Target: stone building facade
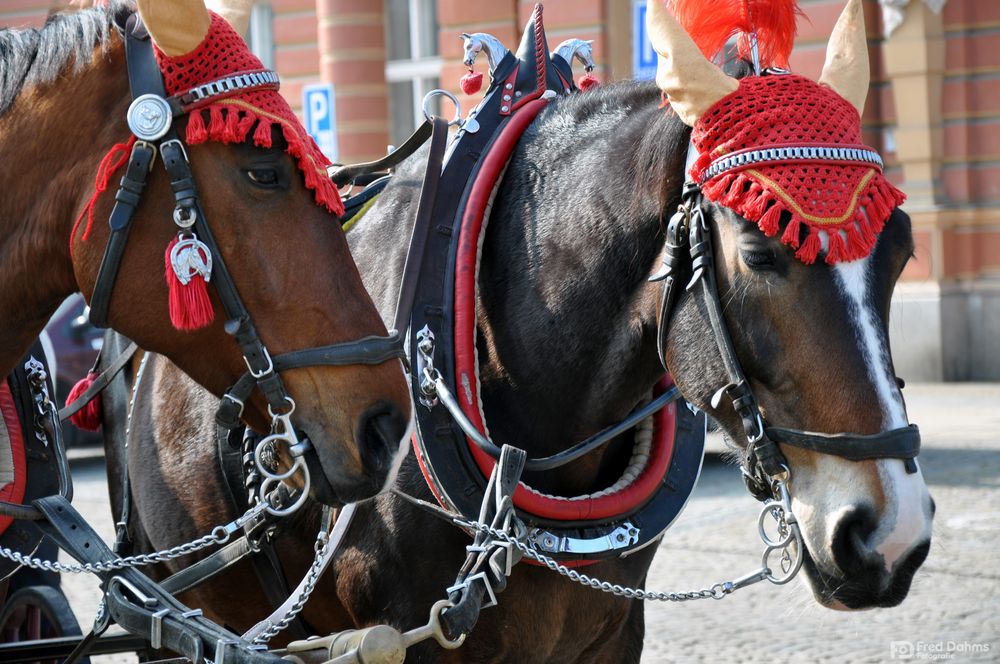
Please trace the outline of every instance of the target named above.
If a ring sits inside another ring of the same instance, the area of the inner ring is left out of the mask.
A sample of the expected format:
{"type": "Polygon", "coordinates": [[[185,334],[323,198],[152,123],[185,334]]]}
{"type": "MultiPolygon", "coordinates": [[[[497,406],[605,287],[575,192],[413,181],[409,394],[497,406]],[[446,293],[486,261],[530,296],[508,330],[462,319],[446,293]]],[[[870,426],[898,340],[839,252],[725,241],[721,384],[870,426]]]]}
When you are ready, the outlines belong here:
{"type": "MultiPolygon", "coordinates": [[[[873,83],[864,115],[865,140],[884,154],[888,176],[910,196],[905,208],[912,218],[917,248],[895,295],[890,329],[898,374],[910,380],[1000,380],[1000,2],[981,0],[880,0],[866,0],[873,83]]],[[[457,83],[463,73],[461,32],[488,32],[513,47],[535,3],[523,0],[273,0],[257,5],[251,32],[251,44],[281,73],[284,94],[298,111],[304,85],[322,81],[335,84],[340,162],[373,159],[404,138],[420,116],[420,101],[426,91],[440,86],[457,94],[466,110],[478,101],[460,94],[457,83]]],[[[642,59],[635,11],[641,0],[545,0],[545,22],[551,46],[569,37],[595,40],[596,75],[604,81],[635,77],[642,59]]],[[[821,70],[826,40],[843,5],[842,0],[799,0],[804,13],[791,63],[793,71],[816,78],[821,70]]],[[[38,26],[58,4],[38,0],[0,0],[0,26],[38,26]]]]}

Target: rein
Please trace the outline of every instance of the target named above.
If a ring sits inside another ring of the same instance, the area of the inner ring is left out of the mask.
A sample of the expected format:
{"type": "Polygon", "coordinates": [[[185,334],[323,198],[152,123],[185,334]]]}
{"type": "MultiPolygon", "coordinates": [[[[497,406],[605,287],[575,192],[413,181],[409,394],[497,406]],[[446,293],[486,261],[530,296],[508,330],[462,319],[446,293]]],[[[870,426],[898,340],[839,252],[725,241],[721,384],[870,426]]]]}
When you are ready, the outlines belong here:
{"type": "MultiPolygon", "coordinates": [[[[305,458],[312,446],[307,439],[300,439],[289,418],[296,404],[285,388],[280,372],[310,366],[375,365],[404,356],[400,334],[394,330],[386,336],[371,336],[348,342],[296,351],[272,357],[261,339],[230,275],[204,213],[184,144],[178,136],[172,119],[193,111],[212,100],[255,89],[273,89],[277,84],[277,75],[270,71],[251,72],[210,82],[174,98],[167,97],[149,36],[136,13],[131,15],[123,28],[127,68],[133,100],[126,119],[136,139],[109,220],[111,233],[105,249],[91,301],[90,319],[97,326],[106,326],[113,289],[127,242],[133,215],[140,202],[147,178],[158,151],[176,199],[173,220],[190,241],[203,248],[212,267],[215,289],[228,318],[223,328],[239,345],[248,370],[223,397],[217,415],[218,424],[229,429],[238,427],[246,401],[257,386],[265,395],[274,433],[265,439],[270,444],[284,442],[294,460],[293,472],[301,468],[308,474],[309,466],[320,469],[314,453],[305,458]]],[[[325,476],[317,472],[319,482],[326,486],[325,476]]]]}
{"type": "Polygon", "coordinates": [[[711,230],[700,185],[689,182],[684,185],[681,203],[669,222],[662,266],[650,281],[663,281],[658,320],[658,351],[665,368],[665,351],[670,319],[679,294],[682,273],[692,274],[685,290],[697,289],[708,314],[713,335],[729,381],[712,395],[712,407],[718,408],[727,396],[734,411],[740,418],[747,443],[740,466],[748,489],[759,500],[776,497],[772,489],[774,479],[787,476],[788,464],[778,443],[853,460],[898,458],[904,460],[907,473],[917,472],[915,460],[920,448],[919,428],[913,425],[870,435],[845,433],[823,434],[794,429],[768,426],[736,354],[724,317],[716,278],[711,230]]]}

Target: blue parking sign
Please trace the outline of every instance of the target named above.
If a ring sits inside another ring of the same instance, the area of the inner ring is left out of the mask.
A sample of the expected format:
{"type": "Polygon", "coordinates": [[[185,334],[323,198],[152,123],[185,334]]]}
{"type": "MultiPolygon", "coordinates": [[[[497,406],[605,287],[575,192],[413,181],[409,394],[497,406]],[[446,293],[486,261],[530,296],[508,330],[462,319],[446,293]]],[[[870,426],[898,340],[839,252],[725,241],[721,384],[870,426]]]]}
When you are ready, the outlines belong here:
{"type": "Polygon", "coordinates": [[[642,0],[634,0],[632,8],[633,34],[633,78],[638,79],[655,79],[658,56],[652,46],[646,31],[646,2],[642,0]]]}
{"type": "Polygon", "coordinates": [[[338,146],[336,128],[335,97],[333,85],[328,83],[304,86],[303,91],[303,109],[306,129],[322,151],[332,162],[336,163],[338,158],[338,146]]]}

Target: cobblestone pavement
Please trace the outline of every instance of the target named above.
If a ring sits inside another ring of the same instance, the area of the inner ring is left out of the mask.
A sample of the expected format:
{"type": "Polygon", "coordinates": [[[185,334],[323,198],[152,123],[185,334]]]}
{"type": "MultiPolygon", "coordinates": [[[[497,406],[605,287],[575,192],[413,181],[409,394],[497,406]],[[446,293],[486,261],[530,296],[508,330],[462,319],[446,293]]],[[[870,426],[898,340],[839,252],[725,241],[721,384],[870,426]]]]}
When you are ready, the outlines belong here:
{"type": "MultiPolygon", "coordinates": [[[[687,662],[893,662],[893,642],[900,655],[913,646],[916,661],[930,661],[936,647],[945,649],[938,661],[1000,661],[1000,569],[996,553],[1000,545],[1000,384],[990,385],[910,385],[905,390],[911,419],[921,426],[923,435],[922,468],[937,504],[933,544],[928,560],[917,574],[908,599],[898,608],[857,613],[842,613],[820,608],[799,580],[781,588],[759,584],[720,601],[707,600],[681,605],[648,605],[644,664],[687,662]],[[989,653],[948,652],[950,647],[988,649],[989,653]]],[[[744,490],[737,470],[711,455],[706,461],[701,480],[687,508],[666,536],[652,567],[647,587],[659,590],[687,590],[734,578],[758,566],[761,548],[754,528],[758,505],[744,490]]],[[[101,458],[75,462],[76,505],[108,540],[113,536],[101,458]]],[[[95,580],[74,575],[63,582],[71,603],[85,626],[92,620],[98,593],[95,580]]],[[[136,661],[130,656],[94,658],[95,664],[119,664],[136,661]]]]}
{"type": "MultiPolygon", "coordinates": [[[[939,661],[1000,661],[1000,569],[997,552],[1000,541],[1000,385],[908,386],[905,391],[910,418],[922,428],[923,440],[920,464],[937,505],[931,552],[915,578],[909,597],[897,608],[853,613],[836,612],[820,607],[800,580],[781,587],[759,584],[720,601],[708,600],[690,604],[648,606],[643,664],[667,662],[892,662],[892,642],[913,643],[915,660],[931,648],[968,645],[989,646],[989,653],[956,653],[939,661]]],[[[660,547],[646,587],[669,590],[702,587],[752,571],[759,560],[760,545],[754,528],[758,505],[743,489],[738,470],[715,459],[707,461],[693,498],[660,547]]],[[[906,653],[907,644],[897,644],[900,655],[906,653]]]]}

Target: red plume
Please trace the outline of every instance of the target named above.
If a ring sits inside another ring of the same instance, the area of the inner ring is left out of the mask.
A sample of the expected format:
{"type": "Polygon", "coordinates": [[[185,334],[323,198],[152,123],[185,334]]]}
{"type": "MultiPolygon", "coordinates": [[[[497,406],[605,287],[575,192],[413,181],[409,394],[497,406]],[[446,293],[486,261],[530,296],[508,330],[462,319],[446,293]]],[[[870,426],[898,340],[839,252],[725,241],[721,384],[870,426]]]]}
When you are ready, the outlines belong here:
{"type": "Polygon", "coordinates": [[[787,68],[796,33],[796,18],[803,14],[796,0],[670,0],[670,7],[675,16],[707,58],[711,59],[722,50],[731,36],[738,35],[738,50],[741,57],[751,59],[749,33],[757,32],[761,67],[773,66],[787,68]]]}

